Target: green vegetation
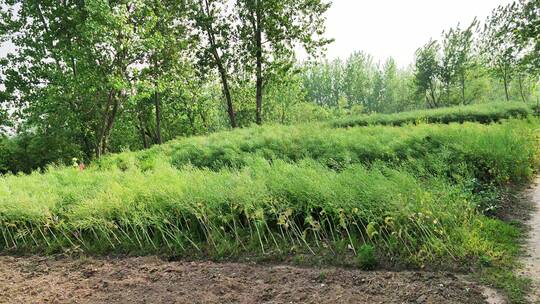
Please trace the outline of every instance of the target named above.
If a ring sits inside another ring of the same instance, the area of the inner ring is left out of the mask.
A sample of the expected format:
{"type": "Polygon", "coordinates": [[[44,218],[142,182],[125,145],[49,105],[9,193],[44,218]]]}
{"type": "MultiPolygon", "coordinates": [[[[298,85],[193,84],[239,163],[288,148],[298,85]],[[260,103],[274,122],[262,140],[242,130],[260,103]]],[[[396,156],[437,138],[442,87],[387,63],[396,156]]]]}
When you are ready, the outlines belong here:
{"type": "Polygon", "coordinates": [[[538,119],[530,115],[539,110],[539,1],[525,0],[496,8],[483,24],[476,20],[466,27],[457,26],[445,31],[439,40],[432,39],[416,51],[413,65],[401,70],[391,57],[383,65],[361,51],[344,60],[326,61],[320,56],[332,40],[325,37],[325,16],[331,5],[328,0],[294,0],[76,1],[0,0],[0,44],[11,43],[13,51],[0,61],[0,252],[165,254],[178,256],[284,258],[303,263],[313,255],[332,262],[371,269],[381,265],[478,269],[482,279],[506,290],[514,301],[521,301],[528,281],[516,279],[512,273],[519,250],[520,228],[492,217],[502,195],[511,187],[529,182],[540,162],[538,119]],[[300,45],[313,61],[300,63],[295,56],[300,45]]]}
{"type": "Polygon", "coordinates": [[[511,120],[500,124],[428,125],[400,127],[361,127],[346,129],[325,128],[320,125],[261,127],[179,140],[142,152],[129,152],[104,158],[84,172],[71,168],[50,168],[43,174],[36,173],[26,176],[4,176],[0,183],[0,246],[4,251],[15,250],[50,252],[79,250],[87,252],[160,253],[184,255],[237,256],[244,254],[280,255],[290,253],[355,254],[362,267],[371,268],[376,262],[375,257],[384,261],[417,265],[442,265],[448,259],[469,264],[489,260],[492,264],[504,263],[513,250],[499,244],[492,234],[485,234],[485,226],[494,221],[481,214],[489,202],[483,192],[490,187],[528,181],[537,163],[537,124],[531,121],[511,120]],[[320,128],[318,133],[309,132],[315,127],[320,128]]]}
{"type": "Polygon", "coordinates": [[[504,223],[495,219],[491,219],[483,224],[481,232],[485,237],[494,240],[498,248],[504,248],[506,256],[500,257],[501,261],[494,261],[488,256],[482,257],[480,261],[483,266],[475,276],[485,284],[489,284],[499,289],[504,290],[511,303],[527,303],[526,299],[527,293],[530,289],[531,284],[531,279],[516,274],[516,270],[520,267],[517,263],[517,259],[521,253],[521,245],[524,229],[515,223],[504,223]]]}
{"type": "Polygon", "coordinates": [[[340,170],[354,164],[369,166],[380,161],[397,168],[398,166],[419,167],[414,170],[423,174],[471,174],[479,180],[501,184],[509,181],[518,182],[526,181],[532,175],[536,146],[534,123],[526,121],[512,120],[503,124],[485,125],[471,123],[444,125],[434,125],[424,124],[416,126],[394,127],[377,126],[342,129],[328,128],[321,124],[294,126],[268,126],[217,133],[204,137],[195,137],[180,139],[142,152],[127,152],[102,158],[94,164],[101,169],[111,169],[116,168],[122,170],[134,169],[145,171],[154,168],[157,161],[165,161],[179,169],[186,165],[217,171],[225,167],[234,168],[242,168],[255,157],[263,158],[269,161],[281,160],[296,162],[306,158],[313,159],[331,169],[340,170]]]}
{"type": "Polygon", "coordinates": [[[400,126],[405,124],[428,123],[442,123],[447,124],[453,122],[457,122],[461,123],[469,121],[470,122],[489,123],[499,121],[503,119],[525,117],[533,113],[529,105],[522,103],[506,103],[496,103],[461,106],[434,109],[430,110],[420,110],[396,113],[397,114],[377,114],[347,118],[334,121],[333,124],[336,127],[343,127],[377,125],[389,125],[400,126]]]}
{"type": "MultiPolygon", "coordinates": [[[[361,115],[409,111],[505,101],[537,102],[540,67],[538,52],[538,2],[533,0],[521,1],[497,8],[487,20],[452,27],[417,50],[409,68],[400,67],[392,57],[380,63],[373,56],[358,50],[345,59],[329,61],[324,58],[324,50],[331,42],[331,37],[325,37],[327,11],[331,4],[329,0],[272,0],[260,1],[236,0],[133,1],[129,2],[96,0],[64,2],[33,0],[0,0],[0,44],[9,44],[10,54],[0,59],[0,174],[25,172],[46,168],[50,164],[71,164],[73,157],[88,164],[106,154],[147,149],[182,136],[196,136],[259,124],[294,124],[336,119],[345,125],[392,121],[415,122],[422,113],[398,114],[364,120],[361,115]],[[296,58],[298,46],[305,50],[310,60],[303,62],[296,58]]],[[[480,121],[511,117],[503,114],[473,119],[480,121]]],[[[433,121],[453,121],[452,117],[441,116],[433,121]]]]}
{"type": "Polygon", "coordinates": [[[223,170],[219,172],[195,169],[175,170],[165,165],[154,171],[143,173],[137,171],[92,173],[80,179],[75,177],[76,171],[67,169],[49,173],[46,177],[8,178],[3,181],[2,217],[3,249],[16,246],[29,250],[33,248],[47,251],[69,249],[75,245],[88,252],[166,252],[184,255],[195,249],[214,255],[238,255],[245,247],[251,252],[265,253],[296,246],[303,250],[311,250],[324,244],[344,241],[354,249],[365,241],[376,243],[383,254],[402,257],[413,262],[443,256],[456,251],[445,243],[451,232],[467,221],[473,211],[473,203],[464,198],[458,188],[451,188],[437,179],[424,186],[410,174],[380,166],[368,169],[356,165],[338,173],[307,160],[296,164],[255,162],[241,171],[223,170]],[[20,182],[33,184],[30,188],[22,188],[20,182]]]}
{"type": "MultiPolygon", "coordinates": [[[[518,279],[512,274],[519,251],[520,229],[490,216],[507,186],[529,182],[540,162],[538,120],[530,117],[485,124],[475,122],[389,126],[378,125],[337,128],[327,123],[313,123],[294,126],[263,126],[216,133],[206,136],[180,138],[144,151],[119,153],[102,157],[82,172],[77,168],[49,166],[43,173],[0,176],[0,252],[157,254],[222,258],[235,258],[247,255],[259,259],[275,259],[292,255],[294,261],[313,261],[312,255],[327,262],[373,270],[378,264],[438,268],[478,267],[481,279],[504,289],[516,302],[523,298],[528,280],[518,279]]],[[[478,117],[473,110],[481,111],[486,108],[467,107],[467,117],[478,117]]],[[[519,112],[523,107],[510,104],[501,109],[519,112]]]]}

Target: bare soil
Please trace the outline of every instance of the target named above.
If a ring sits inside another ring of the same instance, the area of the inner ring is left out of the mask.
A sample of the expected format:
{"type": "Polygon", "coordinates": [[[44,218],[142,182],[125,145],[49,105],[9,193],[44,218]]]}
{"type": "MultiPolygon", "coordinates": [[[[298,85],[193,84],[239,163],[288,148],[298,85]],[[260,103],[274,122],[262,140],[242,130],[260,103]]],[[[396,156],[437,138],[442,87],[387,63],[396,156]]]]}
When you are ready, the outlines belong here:
{"type": "Polygon", "coordinates": [[[480,287],[450,273],[436,273],[409,271],[401,272],[376,271],[372,272],[334,268],[303,268],[280,265],[259,265],[248,263],[180,262],[165,261],[155,257],[123,258],[73,258],[0,256],[0,303],[334,303],[486,303],[480,287]]]}

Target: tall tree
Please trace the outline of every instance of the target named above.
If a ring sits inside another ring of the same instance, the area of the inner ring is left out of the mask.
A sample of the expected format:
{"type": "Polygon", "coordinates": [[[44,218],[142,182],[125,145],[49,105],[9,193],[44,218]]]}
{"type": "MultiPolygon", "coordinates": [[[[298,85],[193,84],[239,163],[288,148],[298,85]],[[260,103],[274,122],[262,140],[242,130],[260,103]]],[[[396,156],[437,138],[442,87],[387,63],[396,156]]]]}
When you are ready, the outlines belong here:
{"type": "Polygon", "coordinates": [[[540,1],[536,0],[520,0],[518,6],[517,13],[511,16],[514,18],[511,24],[511,32],[515,35],[516,43],[520,49],[520,55],[521,63],[529,73],[540,75],[540,1]]]}
{"type": "Polygon", "coordinates": [[[397,66],[395,60],[390,57],[384,64],[381,71],[383,84],[382,97],[383,103],[383,107],[381,110],[385,112],[391,112],[398,107],[399,82],[399,78],[397,66]]]}
{"type": "Polygon", "coordinates": [[[305,66],[301,75],[303,81],[303,85],[306,90],[307,99],[321,106],[330,107],[338,107],[340,98],[344,95],[343,81],[344,77],[344,63],[339,59],[332,60],[334,61],[316,62],[309,63],[305,66]]]}
{"type": "Polygon", "coordinates": [[[518,65],[516,75],[520,95],[523,101],[526,102],[530,91],[528,84],[534,83],[538,83],[540,75],[540,1],[536,0],[520,0],[516,5],[515,13],[509,16],[512,20],[507,21],[510,25],[508,31],[513,35],[515,44],[518,51],[518,65]]]}
{"type": "Polygon", "coordinates": [[[503,82],[506,100],[510,101],[509,89],[510,83],[514,74],[517,62],[517,53],[518,49],[513,39],[514,35],[511,30],[513,20],[515,19],[516,7],[516,2],[506,6],[500,6],[492,12],[490,17],[486,21],[482,35],[482,54],[488,65],[497,77],[499,77],[503,82]]]}
{"type": "Polygon", "coordinates": [[[465,94],[466,88],[466,77],[467,73],[474,61],[473,54],[473,35],[479,23],[475,19],[467,28],[461,29],[459,25],[443,33],[443,56],[441,68],[441,78],[446,87],[447,99],[449,99],[450,91],[453,84],[458,83],[460,89],[461,101],[462,105],[467,103],[465,94]]]}
{"type": "Polygon", "coordinates": [[[231,91],[231,78],[230,71],[234,63],[235,58],[233,49],[235,37],[233,30],[233,17],[231,12],[227,5],[228,0],[193,0],[192,7],[192,17],[195,21],[196,35],[202,48],[199,49],[199,57],[202,68],[208,67],[217,69],[219,75],[226,104],[231,127],[234,128],[238,127],[235,109],[232,98],[231,91]]]}
{"type": "MultiPolygon", "coordinates": [[[[150,100],[154,108],[155,127],[153,133],[146,128],[145,134],[149,133],[155,144],[163,143],[162,128],[162,112],[163,94],[178,88],[177,78],[182,77],[187,71],[191,71],[189,52],[193,42],[188,37],[188,23],[185,12],[187,7],[185,1],[152,1],[147,3],[144,13],[146,21],[140,31],[143,40],[144,54],[142,62],[143,67],[138,74],[139,89],[146,94],[146,98],[140,98],[142,102],[150,100]]],[[[145,130],[144,120],[138,129],[145,130]]],[[[148,146],[147,140],[143,136],[143,145],[148,146]]],[[[141,110],[145,110],[143,106],[141,110]]]]}
{"type": "Polygon", "coordinates": [[[363,108],[368,111],[376,111],[376,107],[371,101],[373,86],[373,81],[376,68],[373,62],[373,58],[371,55],[361,52],[355,52],[345,61],[343,90],[348,102],[348,107],[350,108],[355,105],[362,105],[363,108]]]}
{"type": "Polygon", "coordinates": [[[424,97],[428,107],[433,108],[440,106],[439,94],[440,88],[440,82],[439,78],[440,72],[440,58],[439,53],[440,47],[437,41],[432,40],[423,47],[416,51],[415,62],[415,83],[417,87],[417,92],[424,97]]]}
{"type": "Polygon", "coordinates": [[[246,69],[254,74],[256,90],[256,124],[262,124],[263,92],[267,80],[277,74],[289,71],[295,58],[295,46],[301,46],[311,55],[316,55],[330,41],[322,37],[325,31],[325,18],[324,14],[331,5],[323,0],[236,0],[236,8],[238,19],[239,51],[246,69]]]}

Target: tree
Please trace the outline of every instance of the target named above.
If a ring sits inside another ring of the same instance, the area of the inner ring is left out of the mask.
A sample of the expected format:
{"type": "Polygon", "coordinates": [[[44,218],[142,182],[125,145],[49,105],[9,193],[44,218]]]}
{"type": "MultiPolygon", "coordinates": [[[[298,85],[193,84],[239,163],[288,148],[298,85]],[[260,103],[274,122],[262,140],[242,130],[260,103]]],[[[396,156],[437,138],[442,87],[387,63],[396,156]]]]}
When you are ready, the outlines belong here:
{"type": "Polygon", "coordinates": [[[380,71],[377,67],[373,72],[371,89],[368,98],[367,107],[368,105],[368,111],[373,112],[381,112],[384,107],[385,101],[386,103],[385,96],[385,87],[384,76],[381,70],[380,71]]]}
{"type": "Polygon", "coordinates": [[[297,71],[294,73],[289,73],[282,75],[282,77],[275,78],[269,81],[267,85],[267,89],[265,92],[265,99],[266,99],[264,115],[265,114],[265,121],[273,121],[283,124],[292,123],[292,111],[294,107],[304,102],[305,98],[305,91],[302,85],[302,81],[297,71]]]}
{"type": "Polygon", "coordinates": [[[517,53],[518,49],[514,41],[514,37],[511,30],[512,26],[512,22],[515,18],[516,6],[516,2],[506,6],[500,6],[492,12],[492,15],[487,20],[482,35],[482,54],[485,59],[487,64],[498,78],[502,79],[505,93],[506,100],[510,101],[509,88],[510,82],[514,74],[517,62],[517,53]]]}
{"type": "MultiPolygon", "coordinates": [[[[4,135],[6,131],[7,127],[11,126],[10,119],[9,121],[9,116],[7,111],[4,107],[2,103],[3,98],[0,95],[0,137],[4,135]]],[[[1,81],[1,77],[0,80],[1,81]]]]}
{"type": "Polygon", "coordinates": [[[344,67],[343,90],[348,102],[348,107],[350,108],[355,105],[362,105],[365,110],[370,111],[376,111],[376,105],[370,101],[373,94],[373,80],[376,68],[373,62],[373,56],[360,52],[354,52],[347,60],[344,67]]]}
{"type": "Polygon", "coordinates": [[[344,95],[344,65],[342,61],[338,59],[331,61],[309,63],[303,67],[303,70],[301,74],[303,86],[306,91],[306,99],[310,100],[318,105],[326,107],[338,107],[340,98],[344,95]]]}
{"type": "MultiPolygon", "coordinates": [[[[118,120],[125,112],[138,111],[140,119],[143,111],[152,111],[155,120],[152,138],[155,143],[163,142],[162,130],[163,94],[171,90],[170,85],[179,84],[173,80],[183,75],[185,70],[191,70],[191,64],[186,69],[187,49],[191,48],[187,33],[186,7],[184,1],[113,1],[99,0],[77,1],[13,1],[1,0],[0,4],[6,7],[0,18],[0,34],[3,39],[10,39],[19,50],[7,58],[2,70],[6,78],[2,97],[14,108],[19,119],[37,136],[56,136],[79,145],[87,158],[99,157],[111,149],[110,141],[118,120]],[[151,104],[142,103],[134,107],[129,103],[134,100],[141,102],[150,95],[151,104]],[[145,109],[152,105],[153,110],[145,109]]],[[[148,118],[136,124],[141,132],[148,123],[148,118]]],[[[122,118],[121,130],[126,130],[131,121],[122,118]]],[[[146,135],[141,137],[144,147],[148,146],[146,135]]]]}
{"type": "Polygon", "coordinates": [[[2,33],[12,36],[12,41],[18,49],[17,53],[8,57],[9,65],[3,68],[7,78],[5,91],[14,105],[20,110],[21,118],[40,132],[47,134],[63,134],[75,142],[79,142],[88,158],[93,155],[99,157],[108,150],[111,132],[129,94],[134,66],[142,62],[143,56],[142,38],[139,31],[147,21],[145,12],[147,8],[144,1],[117,1],[89,0],[84,2],[63,0],[65,1],[3,1],[2,5],[9,6],[10,10],[2,15],[2,33]]]}
{"type": "Polygon", "coordinates": [[[232,13],[227,10],[227,0],[195,0],[192,4],[192,18],[194,18],[196,31],[195,35],[199,42],[201,47],[198,51],[199,61],[204,73],[204,68],[208,67],[217,69],[221,82],[223,95],[225,99],[231,127],[236,129],[237,125],[236,114],[231,94],[230,81],[230,70],[234,63],[235,58],[233,48],[235,36],[233,31],[232,13]]]}
{"type": "Polygon", "coordinates": [[[399,103],[400,91],[400,75],[398,75],[398,69],[395,60],[390,57],[384,64],[381,72],[382,76],[383,88],[382,93],[383,107],[380,111],[387,112],[393,112],[399,107],[399,103]]]}
{"type": "Polygon", "coordinates": [[[451,86],[456,82],[458,82],[460,87],[461,103],[465,104],[467,103],[465,94],[466,88],[466,78],[467,72],[473,63],[473,35],[478,23],[476,19],[465,29],[461,29],[459,25],[455,28],[451,28],[448,32],[443,33],[444,37],[443,44],[443,56],[441,68],[441,79],[445,86],[447,95],[447,101],[450,101],[450,94],[451,86]]]}
{"type": "Polygon", "coordinates": [[[295,56],[294,52],[297,45],[301,46],[311,55],[315,55],[330,41],[322,37],[325,30],[325,19],[324,14],[331,5],[322,0],[236,0],[236,10],[237,14],[239,42],[238,49],[246,70],[254,75],[256,91],[256,124],[262,124],[263,92],[267,80],[280,73],[286,72],[292,68],[295,56]]]}
{"type": "Polygon", "coordinates": [[[184,12],[187,8],[183,1],[153,1],[148,3],[143,13],[146,21],[141,29],[141,38],[144,42],[144,56],[142,60],[143,67],[137,74],[137,95],[145,96],[137,99],[144,104],[136,106],[140,110],[145,110],[144,103],[150,101],[154,108],[155,126],[154,131],[151,132],[141,118],[142,112],[139,116],[140,124],[139,128],[143,141],[145,147],[149,146],[146,139],[148,134],[155,144],[163,144],[162,127],[162,110],[164,94],[179,89],[180,79],[186,76],[193,77],[192,68],[188,60],[188,54],[194,42],[188,39],[187,16],[184,12]]]}
{"type": "Polygon", "coordinates": [[[540,1],[536,0],[522,0],[513,4],[513,13],[508,16],[507,22],[509,25],[507,30],[509,35],[513,37],[513,43],[517,51],[517,61],[516,76],[518,83],[519,93],[523,101],[527,101],[530,91],[530,84],[538,82],[538,78],[540,75],[540,1]]]}
{"type": "Polygon", "coordinates": [[[439,66],[440,59],[439,52],[440,48],[439,43],[435,40],[431,40],[423,47],[416,51],[415,64],[415,83],[417,87],[417,93],[424,97],[428,107],[432,108],[440,106],[439,93],[440,82],[439,78],[440,72],[440,64],[439,66]]]}
{"type": "Polygon", "coordinates": [[[520,47],[521,63],[525,68],[525,70],[533,74],[540,75],[540,1],[536,0],[521,0],[518,5],[517,13],[511,16],[514,18],[511,23],[511,33],[515,34],[516,44],[520,47]]]}
{"type": "Polygon", "coordinates": [[[393,59],[388,59],[381,69],[374,63],[371,56],[362,52],[355,52],[345,61],[338,59],[330,62],[314,63],[308,63],[302,70],[301,75],[303,86],[306,92],[306,100],[322,106],[334,108],[342,108],[350,113],[353,108],[368,112],[393,112],[418,105],[411,91],[413,91],[412,74],[410,70],[400,70],[393,59]]]}

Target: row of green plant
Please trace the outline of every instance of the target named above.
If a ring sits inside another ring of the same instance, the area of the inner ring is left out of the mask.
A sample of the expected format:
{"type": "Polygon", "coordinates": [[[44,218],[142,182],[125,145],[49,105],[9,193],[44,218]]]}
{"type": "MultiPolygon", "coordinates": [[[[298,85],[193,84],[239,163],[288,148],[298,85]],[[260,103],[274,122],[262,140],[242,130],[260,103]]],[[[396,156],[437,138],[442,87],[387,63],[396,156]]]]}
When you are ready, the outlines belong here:
{"type": "Polygon", "coordinates": [[[533,113],[533,110],[526,104],[522,102],[500,102],[496,103],[476,104],[473,105],[458,106],[426,110],[420,110],[403,112],[391,114],[381,114],[365,115],[341,119],[333,121],[331,125],[335,127],[346,127],[376,125],[390,125],[399,126],[407,124],[430,123],[447,123],[458,122],[458,123],[469,122],[490,123],[499,121],[503,119],[525,117],[533,113]]]}
{"type": "Polygon", "coordinates": [[[245,252],[275,253],[332,251],[356,253],[371,245],[380,255],[390,260],[415,264],[440,263],[447,258],[462,261],[483,256],[492,259],[504,258],[504,252],[481,231],[491,221],[477,212],[478,199],[464,183],[452,184],[447,179],[434,176],[427,180],[419,179],[415,174],[404,169],[392,169],[379,162],[368,168],[356,164],[338,172],[310,159],[295,164],[278,161],[271,163],[256,157],[242,170],[223,169],[218,172],[190,167],[178,170],[167,163],[159,163],[154,170],[143,172],[137,169],[79,172],[71,168],[56,169],[44,174],[3,177],[0,183],[0,249],[53,252],[76,250],[101,253],[120,252],[151,252],[183,255],[197,253],[221,256],[235,256],[245,252]]]}
{"type": "Polygon", "coordinates": [[[157,160],[163,160],[180,169],[187,164],[199,168],[208,168],[216,171],[225,168],[242,168],[254,157],[260,157],[269,161],[284,160],[293,163],[305,158],[310,158],[338,171],[353,164],[361,164],[368,166],[377,161],[382,161],[389,165],[396,166],[407,165],[416,167],[415,171],[426,174],[445,173],[450,176],[464,175],[463,170],[470,170],[473,176],[481,181],[502,183],[527,181],[533,171],[532,163],[536,162],[537,152],[537,125],[534,118],[527,120],[510,120],[501,124],[487,125],[473,123],[442,125],[424,125],[399,127],[375,126],[340,129],[328,128],[323,125],[269,126],[217,133],[204,137],[182,138],[143,152],[127,152],[106,157],[96,162],[94,170],[118,168],[124,170],[135,167],[143,171],[153,169],[157,160]]]}

